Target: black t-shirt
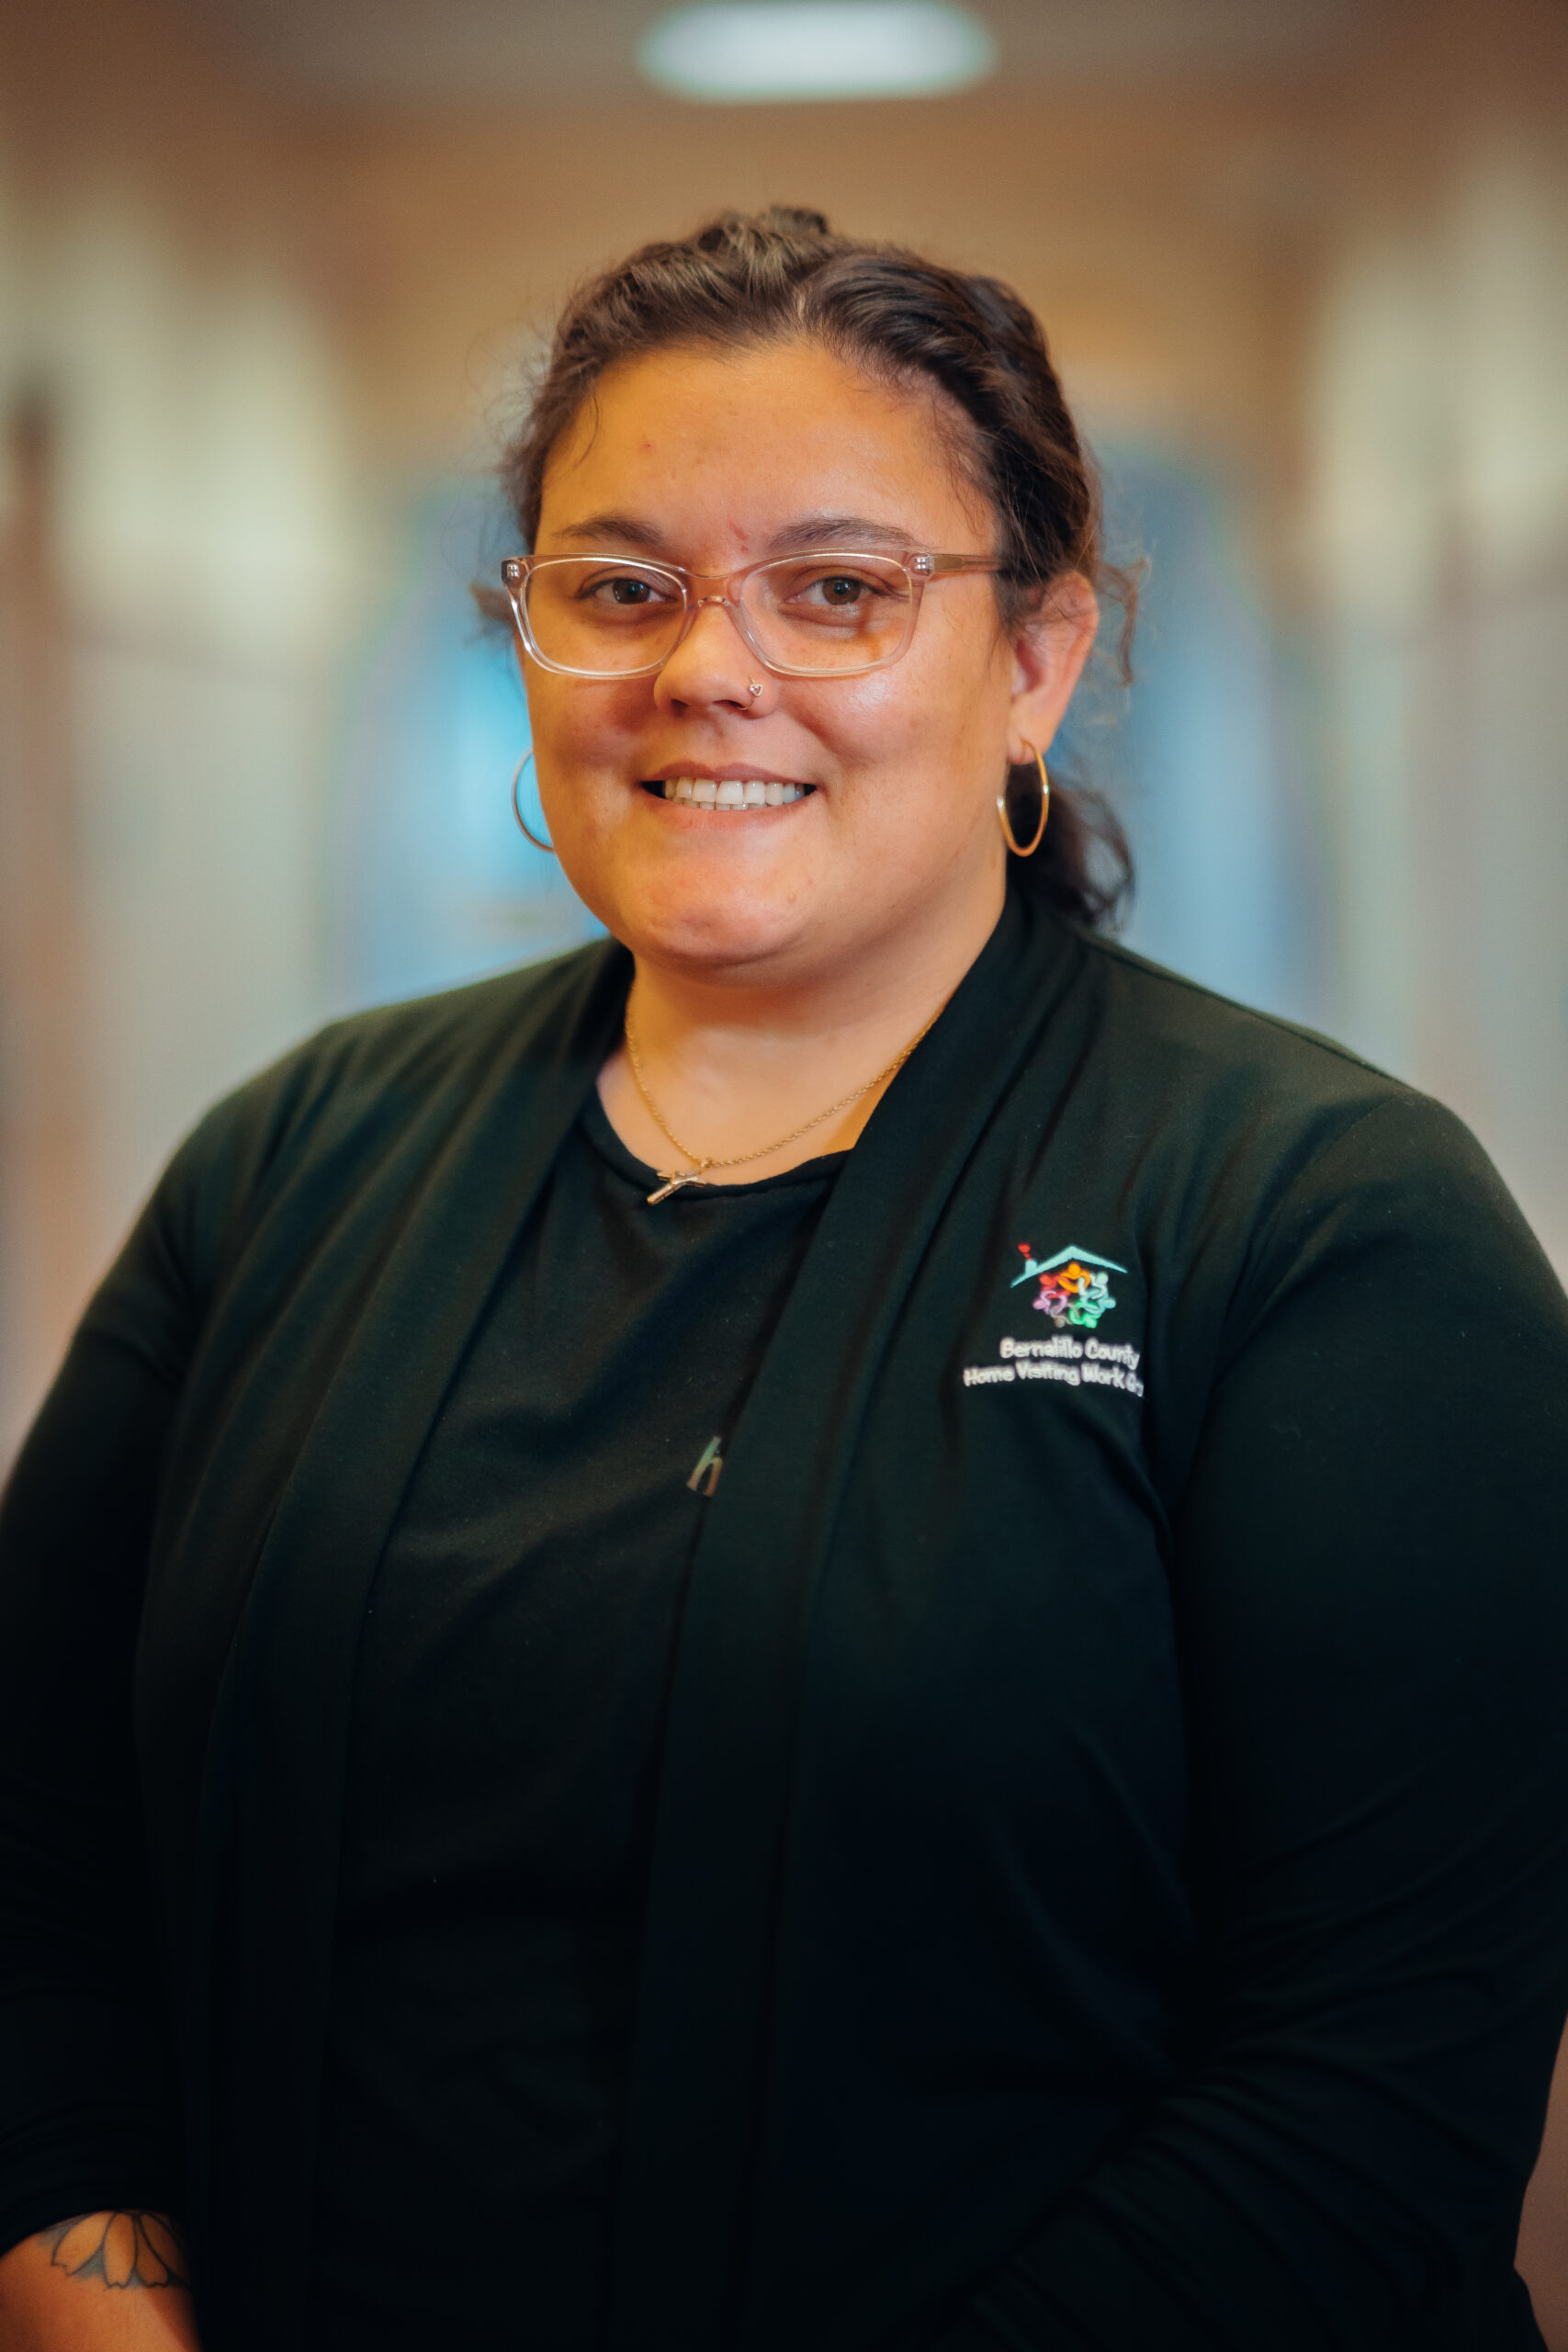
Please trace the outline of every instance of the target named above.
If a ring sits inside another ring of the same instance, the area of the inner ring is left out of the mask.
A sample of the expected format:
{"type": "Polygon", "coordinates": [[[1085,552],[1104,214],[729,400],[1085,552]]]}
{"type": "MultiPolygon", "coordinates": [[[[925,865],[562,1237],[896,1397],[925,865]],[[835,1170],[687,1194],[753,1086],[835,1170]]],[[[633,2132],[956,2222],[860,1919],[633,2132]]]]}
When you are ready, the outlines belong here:
{"type": "Polygon", "coordinates": [[[840,1162],[825,1157],[773,1180],[686,1190],[650,1208],[654,1174],[619,1144],[594,1096],[563,1149],[430,1437],[378,1568],[360,1651],[352,1722],[343,1886],[321,2117],[311,2304],[311,2338],[338,2351],[444,2343],[574,2352],[601,2341],[615,2170],[665,1698],[690,1555],[727,1442],[840,1162]]]}

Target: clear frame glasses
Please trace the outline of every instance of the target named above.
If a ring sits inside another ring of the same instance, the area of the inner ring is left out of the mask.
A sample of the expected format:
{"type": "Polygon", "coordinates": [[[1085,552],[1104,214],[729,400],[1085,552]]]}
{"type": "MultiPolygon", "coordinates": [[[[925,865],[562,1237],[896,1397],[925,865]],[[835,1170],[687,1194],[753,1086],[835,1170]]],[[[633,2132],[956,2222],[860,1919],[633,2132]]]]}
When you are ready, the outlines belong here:
{"type": "Polygon", "coordinates": [[[858,675],[897,662],[912,639],[924,589],[931,582],[964,573],[996,573],[1003,566],[990,557],[924,552],[904,555],[831,550],[774,557],[718,577],[621,554],[507,559],[502,568],[504,585],[525,650],[540,666],[561,674],[597,681],[655,673],[677,649],[704,606],[718,605],[728,611],[749,650],[762,667],[778,676],[818,679],[858,675]]]}

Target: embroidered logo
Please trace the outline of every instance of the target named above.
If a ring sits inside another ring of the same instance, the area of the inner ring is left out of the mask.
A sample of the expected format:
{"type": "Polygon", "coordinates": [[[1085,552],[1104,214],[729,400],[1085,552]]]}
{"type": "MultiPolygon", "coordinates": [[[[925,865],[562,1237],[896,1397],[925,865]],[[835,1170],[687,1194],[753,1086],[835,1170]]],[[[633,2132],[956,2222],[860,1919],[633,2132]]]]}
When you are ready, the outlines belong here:
{"type": "Polygon", "coordinates": [[[1010,1284],[1011,1288],[1038,1278],[1039,1289],[1031,1305],[1048,1315],[1059,1329],[1064,1323],[1093,1330],[1117,1303],[1109,1289],[1109,1275],[1124,1273],[1127,1269],[1089,1252],[1070,1246],[1040,1261],[1033,1259],[1032,1243],[1017,1245],[1025,1261],[1024,1272],[1010,1284]]]}
{"type": "Polygon", "coordinates": [[[1032,1282],[1039,1285],[1030,1304],[1051,1318],[1050,1336],[1024,1339],[1008,1335],[999,1340],[997,1362],[964,1366],[961,1378],[965,1387],[1014,1385],[1021,1383],[1052,1384],[1075,1389],[1100,1388],[1142,1399],[1145,1387],[1139,1374],[1141,1351],[1128,1340],[1108,1341],[1092,1336],[1102,1317],[1117,1306],[1109,1280],[1130,1270],[1094,1253],[1070,1246],[1043,1260],[1035,1260],[1032,1243],[1020,1243],[1025,1269],[1008,1287],[1032,1282]],[[1077,1337],[1070,1326],[1090,1336],[1077,1337]]]}

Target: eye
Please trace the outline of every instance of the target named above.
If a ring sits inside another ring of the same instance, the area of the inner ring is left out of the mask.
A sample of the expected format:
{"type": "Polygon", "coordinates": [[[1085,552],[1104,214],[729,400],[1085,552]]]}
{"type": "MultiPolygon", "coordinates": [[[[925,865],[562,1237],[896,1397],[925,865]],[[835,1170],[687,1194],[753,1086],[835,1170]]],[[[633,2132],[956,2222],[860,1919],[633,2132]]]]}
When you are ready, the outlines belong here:
{"type": "Polygon", "coordinates": [[[633,575],[615,575],[590,580],[584,585],[583,594],[592,601],[623,608],[634,608],[647,605],[654,600],[655,592],[651,581],[633,575]]]}
{"type": "Polygon", "coordinates": [[[575,593],[579,599],[602,610],[633,612],[678,600],[672,582],[637,572],[607,571],[601,570],[583,572],[575,593]]]}
{"type": "Polygon", "coordinates": [[[886,597],[889,588],[883,582],[863,571],[811,570],[784,575],[779,583],[789,602],[823,610],[852,614],[886,597]]]}

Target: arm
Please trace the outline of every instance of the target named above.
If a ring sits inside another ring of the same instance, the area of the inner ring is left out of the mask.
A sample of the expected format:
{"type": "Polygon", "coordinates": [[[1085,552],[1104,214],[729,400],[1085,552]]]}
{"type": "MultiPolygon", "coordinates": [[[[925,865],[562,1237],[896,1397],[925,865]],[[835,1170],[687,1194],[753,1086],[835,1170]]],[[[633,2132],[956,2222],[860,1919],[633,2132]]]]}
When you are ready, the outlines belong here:
{"type": "Polygon", "coordinates": [[[0,2259],[0,2352],[198,2352],[183,2246],[167,2217],[140,2211],[108,2211],[69,2218],[24,2241],[0,2259]]]}
{"type": "Polygon", "coordinates": [[[169,2327],[190,2324],[158,2224],[102,2224],[100,2255],[85,2251],[93,2225],[78,2219],[62,2236],[61,2217],[176,2210],[180,2193],[177,2125],[153,1903],[145,1858],[131,1728],[131,1668],[162,1453],[195,1326],[194,1305],[180,1268],[172,1185],[164,1183],[89,1310],[0,1502],[0,2346],[175,2341],[169,2327]],[[172,2276],[151,2286],[153,2256],[172,2276]]]}
{"type": "Polygon", "coordinates": [[[1185,2080],[1135,2125],[974,2300],[942,2352],[1496,2352],[1538,2342],[1510,2267],[1522,2193],[1537,2151],[1568,1976],[1568,1306],[1471,1138],[1431,1105],[1399,1101],[1369,1116],[1296,1186],[1242,1291],[1179,1521],[1174,1592],[1191,1732],[1193,1830],[1190,1866],[1204,1941],[1205,2003],[1185,2080]]]}

